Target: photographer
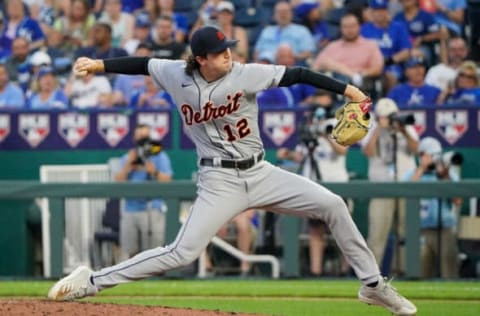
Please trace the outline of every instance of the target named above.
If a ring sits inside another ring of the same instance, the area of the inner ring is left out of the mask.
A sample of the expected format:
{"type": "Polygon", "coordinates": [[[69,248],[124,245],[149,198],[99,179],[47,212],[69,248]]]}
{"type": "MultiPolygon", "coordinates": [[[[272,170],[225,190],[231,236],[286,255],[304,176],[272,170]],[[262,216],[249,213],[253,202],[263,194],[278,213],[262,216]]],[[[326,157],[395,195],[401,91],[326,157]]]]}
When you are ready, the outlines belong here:
{"type": "MultiPolygon", "coordinates": [[[[143,199],[126,199],[121,213],[120,222],[120,246],[124,260],[143,250],[144,250],[164,245],[165,221],[166,205],[162,200],[158,199],[150,201],[143,199]]],[[[169,157],[165,152],[161,150],[161,145],[155,142],[150,139],[150,126],[141,124],[134,129],[134,140],[136,147],[129,150],[126,154],[122,156],[121,163],[122,167],[120,171],[115,174],[115,180],[121,182],[125,181],[136,182],[153,181],[166,182],[170,182],[173,174],[169,157]]]]}
{"type": "MultiPolygon", "coordinates": [[[[346,166],[346,155],[348,148],[337,144],[329,135],[335,123],[335,119],[326,119],[326,113],[324,108],[318,107],[310,117],[308,117],[305,123],[300,129],[300,142],[292,152],[286,148],[280,148],[277,153],[277,158],[281,160],[290,160],[300,164],[299,169],[300,174],[314,181],[335,182],[347,182],[349,178],[346,166]]],[[[310,274],[313,276],[319,276],[323,274],[323,260],[325,248],[325,235],[327,232],[327,227],[323,221],[316,219],[308,219],[309,228],[310,274]]],[[[342,265],[342,273],[347,273],[348,269],[348,265],[346,263],[342,265]]]]}
{"type": "MultiPolygon", "coordinates": [[[[422,198],[420,202],[421,234],[421,267],[422,277],[436,277],[438,271],[441,278],[454,278],[458,276],[458,262],[457,264],[458,250],[455,230],[457,219],[455,209],[461,205],[462,201],[458,199],[422,198]]],[[[458,173],[451,166],[458,157],[452,156],[449,161],[443,161],[442,156],[442,147],[439,141],[431,137],[425,137],[420,141],[419,148],[419,163],[418,167],[409,171],[405,175],[404,180],[409,181],[459,181],[458,173]]]]}
{"type": "MultiPolygon", "coordinates": [[[[399,114],[397,105],[392,99],[382,98],[376,104],[374,112],[375,116],[370,131],[362,142],[362,151],[368,158],[368,180],[373,181],[398,181],[405,172],[415,167],[415,155],[418,145],[418,136],[413,126],[413,117],[399,114]]],[[[384,253],[393,220],[397,216],[398,238],[403,239],[404,204],[403,200],[387,198],[371,198],[369,205],[369,234],[367,242],[372,250],[380,266],[383,261],[384,253]]]]}

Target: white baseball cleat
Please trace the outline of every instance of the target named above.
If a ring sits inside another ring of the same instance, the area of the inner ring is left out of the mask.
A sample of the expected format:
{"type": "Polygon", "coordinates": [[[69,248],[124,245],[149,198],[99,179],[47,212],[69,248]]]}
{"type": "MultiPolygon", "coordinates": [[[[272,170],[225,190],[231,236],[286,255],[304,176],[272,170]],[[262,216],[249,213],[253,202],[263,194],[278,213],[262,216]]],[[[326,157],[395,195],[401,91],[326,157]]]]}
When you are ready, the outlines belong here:
{"type": "Polygon", "coordinates": [[[67,301],[82,298],[88,296],[94,296],[98,291],[96,287],[91,283],[90,278],[92,275],[93,271],[89,268],[85,266],[80,266],[67,276],[59,280],[50,290],[48,294],[48,298],[52,300],[61,301],[67,301]]]}
{"type": "Polygon", "coordinates": [[[416,315],[417,309],[414,304],[397,292],[395,288],[391,286],[390,282],[385,282],[384,278],[380,278],[377,286],[373,288],[365,285],[362,285],[358,293],[359,300],[365,303],[374,305],[378,305],[384,307],[394,314],[400,316],[411,316],[416,315]]]}

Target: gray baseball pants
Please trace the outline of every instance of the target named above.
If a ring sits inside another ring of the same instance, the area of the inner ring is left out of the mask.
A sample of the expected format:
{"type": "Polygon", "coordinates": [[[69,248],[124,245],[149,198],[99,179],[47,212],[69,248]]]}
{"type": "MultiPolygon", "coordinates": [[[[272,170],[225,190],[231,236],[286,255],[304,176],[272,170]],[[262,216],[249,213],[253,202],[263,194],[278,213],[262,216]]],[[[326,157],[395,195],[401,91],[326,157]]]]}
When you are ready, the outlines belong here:
{"type": "Polygon", "coordinates": [[[356,227],[342,198],[312,181],[274,166],[264,160],[249,169],[245,170],[230,169],[218,167],[200,167],[199,172],[197,197],[174,242],[166,246],[148,250],[118,264],[93,273],[93,280],[99,290],[120,284],[153,276],[166,271],[190,264],[200,255],[221,226],[243,211],[250,208],[259,208],[279,213],[320,219],[327,223],[335,240],[359,279],[365,284],[377,281],[380,272],[374,256],[368,248],[364,239],[356,227]]]}

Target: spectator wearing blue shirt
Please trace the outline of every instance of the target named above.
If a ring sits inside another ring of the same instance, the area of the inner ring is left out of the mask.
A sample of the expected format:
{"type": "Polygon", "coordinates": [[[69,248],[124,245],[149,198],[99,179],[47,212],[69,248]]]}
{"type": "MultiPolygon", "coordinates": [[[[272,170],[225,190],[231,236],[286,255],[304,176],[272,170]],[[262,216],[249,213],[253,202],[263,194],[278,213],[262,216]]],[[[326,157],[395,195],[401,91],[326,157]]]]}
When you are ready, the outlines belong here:
{"type": "Polygon", "coordinates": [[[375,40],[379,46],[385,60],[384,77],[384,90],[389,91],[400,79],[403,73],[401,64],[411,56],[411,53],[418,53],[415,51],[411,51],[412,45],[409,39],[408,29],[405,23],[398,21],[391,21],[388,10],[388,0],[371,0],[370,5],[372,16],[372,22],[367,22],[362,25],[361,30],[361,35],[366,38],[375,40]]]}
{"type": "Polygon", "coordinates": [[[297,17],[301,20],[303,25],[307,27],[312,34],[316,45],[316,51],[320,51],[324,47],[327,45],[331,38],[331,34],[328,25],[322,18],[322,13],[320,9],[320,2],[303,2],[295,7],[294,12],[297,17]]]}
{"type": "MultiPolygon", "coordinates": [[[[305,84],[295,84],[288,87],[274,87],[261,92],[257,96],[257,101],[260,107],[275,107],[280,106],[292,108],[309,102],[311,98],[315,93],[315,87],[305,84]]],[[[278,46],[275,57],[275,63],[280,65],[293,66],[296,64],[294,53],[290,45],[283,43],[278,46]]],[[[261,56],[268,62],[268,53],[264,52],[261,56]]]]}
{"type": "Polygon", "coordinates": [[[137,10],[142,8],[144,3],[144,1],[142,0],[123,0],[121,1],[122,5],[122,10],[123,12],[132,13],[137,10]]]}
{"type": "Polygon", "coordinates": [[[10,41],[5,35],[3,31],[5,18],[4,20],[4,16],[3,13],[0,9],[0,62],[3,62],[10,54],[10,50],[8,46],[10,45],[10,41]]]}
{"type": "Polygon", "coordinates": [[[433,2],[435,6],[435,12],[434,17],[437,22],[441,25],[446,27],[450,32],[456,35],[463,35],[464,21],[465,23],[464,17],[467,4],[465,0],[437,0],[433,2]]]}
{"type": "Polygon", "coordinates": [[[395,101],[400,109],[404,109],[408,108],[434,105],[438,103],[441,90],[438,88],[425,83],[425,79],[426,67],[423,59],[419,58],[410,58],[405,64],[405,75],[407,79],[407,82],[396,85],[388,92],[387,97],[395,101]]]}
{"type": "Polygon", "coordinates": [[[53,68],[49,67],[44,67],[39,70],[37,78],[38,84],[38,91],[31,96],[28,101],[28,108],[33,109],[66,109],[68,105],[68,99],[64,92],[58,86],[57,80],[53,68]]]}
{"type": "Polygon", "coordinates": [[[10,108],[19,109],[25,107],[25,100],[24,95],[22,89],[15,84],[10,82],[8,73],[7,69],[5,65],[0,63],[0,109],[5,108],[10,108]]]}
{"type": "Polygon", "coordinates": [[[439,99],[439,103],[460,106],[467,106],[471,105],[480,106],[480,95],[479,78],[476,65],[473,61],[465,61],[459,66],[458,73],[452,85],[447,86],[446,90],[443,90],[439,99]]]}
{"type": "MultiPolygon", "coordinates": [[[[402,0],[401,3],[403,7],[403,12],[399,12],[394,18],[394,21],[399,21],[407,25],[410,37],[413,47],[421,49],[429,66],[437,62],[438,58],[435,54],[434,48],[435,43],[438,43],[441,38],[440,26],[435,20],[432,14],[421,9],[419,6],[418,0],[402,0]]],[[[440,56],[446,56],[446,51],[440,53],[440,56]]],[[[440,45],[440,49],[445,49],[444,45],[440,45]]]]}
{"type": "Polygon", "coordinates": [[[165,91],[160,89],[153,81],[152,77],[148,76],[144,76],[144,89],[140,92],[132,97],[131,104],[138,108],[143,107],[156,108],[171,109],[175,108],[174,102],[171,96],[165,91]]]}
{"type": "Polygon", "coordinates": [[[277,25],[271,25],[264,28],[260,34],[255,46],[255,54],[254,59],[258,59],[258,57],[262,52],[267,51],[275,52],[278,46],[283,43],[287,43],[294,49],[295,59],[299,62],[305,62],[306,59],[312,56],[316,49],[313,37],[309,30],[303,25],[292,23],[293,14],[291,5],[285,1],[281,1],[276,3],[274,10],[274,19],[277,25]]]}
{"type": "MultiPolygon", "coordinates": [[[[114,82],[112,100],[113,105],[126,106],[134,105],[132,102],[132,98],[142,92],[145,87],[145,80],[143,75],[130,75],[120,74],[116,76],[116,77],[114,82]]],[[[141,43],[136,49],[134,55],[137,57],[147,57],[151,55],[150,45],[145,43],[141,43]]]]}
{"type": "MultiPolygon", "coordinates": [[[[163,245],[165,240],[165,215],[167,208],[163,200],[158,199],[150,201],[145,199],[126,199],[122,211],[120,219],[120,245],[123,258],[128,258],[143,250],[149,249],[163,245]]],[[[161,151],[161,147],[150,139],[151,131],[150,126],[141,124],[136,126],[134,133],[134,140],[136,147],[129,150],[121,159],[121,169],[115,173],[115,180],[119,182],[143,182],[150,181],[167,182],[171,181],[173,173],[170,160],[166,152],[161,151]]]]}
{"type": "MultiPolygon", "coordinates": [[[[422,277],[429,278],[438,276],[435,272],[439,272],[441,278],[453,278],[458,277],[458,266],[457,261],[458,251],[457,242],[455,234],[457,221],[455,209],[461,205],[461,199],[423,198],[420,201],[421,247],[421,267],[422,277]],[[438,266],[441,271],[435,271],[438,266]]],[[[425,137],[420,141],[418,150],[419,154],[419,164],[417,168],[409,171],[405,174],[404,180],[409,181],[422,181],[427,182],[450,181],[458,181],[458,175],[442,163],[442,147],[440,143],[437,139],[430,137],[425,137]]]]}
{"type": "Polygon", "coordinates": [[[3,35],[12,42],[15,38],[22,37],[28,41],[30,51],[37,49],[45,44],[45,36],[38,22],[37,21],[26,16],[24,6],[22,0],[9,0],[7,3],[7,17],[3,31],[3,35]]]}

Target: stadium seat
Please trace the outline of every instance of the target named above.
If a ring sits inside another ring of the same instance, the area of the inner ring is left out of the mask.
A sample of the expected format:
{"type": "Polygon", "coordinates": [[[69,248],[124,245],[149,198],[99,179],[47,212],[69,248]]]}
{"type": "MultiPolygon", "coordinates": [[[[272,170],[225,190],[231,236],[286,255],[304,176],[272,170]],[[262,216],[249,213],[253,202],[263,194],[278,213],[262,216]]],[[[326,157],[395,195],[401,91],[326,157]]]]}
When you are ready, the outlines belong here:
{"type": "Polygon", "coordinates": [[[250,7],[252,1],[246,0],[231,0],[231,1],[234,6],[236,10],[248,7],[250,7]]]}
{"type": "Polygon", "coordinates": [[[260,25],[263,21],[263,15],[261,11],[256,9],[257,8],[253,8],[249,7],[251,8],[245,8],[238,10],[235,14],[235,19],[234,23],[237,25],[245,27],[254,27],[260,25]]]}
{"type": "Polygon", "coordinates": [[[193,11],[194,9],[193,1],[189,0],[176,0],[175,2],[174,11],[177,12],[183,12],[181,13],[193,11]]]}

